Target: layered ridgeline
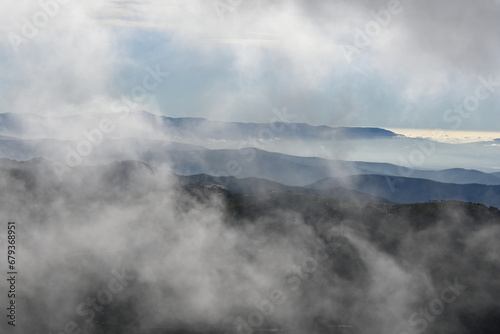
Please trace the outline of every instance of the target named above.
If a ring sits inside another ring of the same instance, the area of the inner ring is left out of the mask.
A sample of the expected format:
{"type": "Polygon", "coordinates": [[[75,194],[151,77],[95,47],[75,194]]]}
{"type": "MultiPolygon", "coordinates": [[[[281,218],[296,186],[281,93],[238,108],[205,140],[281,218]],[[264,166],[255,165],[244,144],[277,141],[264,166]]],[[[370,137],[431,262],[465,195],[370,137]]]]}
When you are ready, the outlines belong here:
{"type": "Polygon", "coordinates": [[[289,185],[304,186],[325,178],[364,174],[419,178],[446,183],[466,184],[471,183],[490,185],[500,185],[500,175],[496,173],[487,173],[479,171],[456,168],[443,170],[422,170],[385,163],[359,162],[326,159],[315,157],[302,157],[266,151],[252,147],[237,149],[209,149],[199,146],[166,141],[133,138],[115,139],[104,139],[97,145],[80,145],[90,141],[77,141],[50,139],[22,139],[3,136],[0,140],[0,157],[16,160],[26,160],[41,157],[72,167],[84,165],[103,164],[123,160],[139,160],[154,166],[168,165],[175,173],[184,175],[209,174],[216,176],[260,177],[289,185]]]}
{"type": "MultiPolygon", "coordinates": [[[[456,200],[480,203],[490,206],[500,207],[500,179],[497,175],[473,170],[453,169],[439,171],[410,169],[390,164],[340,161],[309,157],[298,157],[251,148],[236,150],[211,150],[196,146],[159,141],[132,139],[103,141],[89,156],[70,155],[69,161],[72,168],[64,164],[64,159],[57,164],[51,164],[57,176],[62,177],[67,173],[71,174],[75,167],[106,163],[124,158],[141,161],[156,167],[166,168],[179,175],[184,175],[187,181],[207,181],[227,187],[234,192],[254,193],[263,189],[267,191],[290,189],[295,192],[334,196],[374,202],[416,203],[445,200],[456,200]]],[[[0,155],[22,160],[35,156],[50,157],[56,161],[60,152],[64,152],[66,142],[54,140],[29,140],[5,139],[0,141],[0,155]]]]}
{"type": "Polygon", "coordinates": [[[225,187],[209,181],[209,176],[184,177],[174,175],[167,169],[132,161],[96,166],[76,167],[59,177],[52,162],[42,159],[20,162],[3,159],[0,164],[0,210],[4,218],[17,222],[18,229],[22,283],[17,300],[22,316],[17,324],[22,333],[58,333],[70,328],[88,333],[253,333],[275,332],[298,333],[447,333],[498,333],[500,315],[498,297],[500,211],[481,205],[454,201],[414,204],[369,203],[329,197],[318,189],[286,186],[262,180],[233,180],[225,187]]]}
{"type": "MultiPolygon", "coordinates": [[[[198,148],[179,145],[185,144],[212,149],[236,149],[251,148],[303,157],[313,156],[331,160],[385,162],[417,169],[437,170],[455,168],[478,169],[488,173],[497,171],[500,166],[498,141],[463,144],[447,144],[419,138],[408,138],[384,129],[374,128],[318,126],[293,122],[298,117],[285,110],[276,110],[270,114],[269,123],[245,123],[212,121],[199,118],[171,118],[143,112],[117,113],[86,113],[62,117],[52,117],[33,114],[0,114],[0,155],[11,159],[24,160],[36,157],[43,157],[66,164],[83,164],[106,163],[118,160],[142,160],[149,163],[165,161],[163,150],[174,143],[173,150],[191,151],[198,148]]],[[[495,175],[477,175],[460,170],[444,175],[429,175],[430,179],[441,182],[495,184],[499,181],[495,175]]],[[[396,173],[391,170],[386,171],[394,176],[427,178],[427,176],[413,174],[402,168],[396,173]]],[[[247,150],[240,159],[252,160],[254,154],[247,150]]],[[[309,180],[306,184],[335,175],[324,175],[314,180],[309,180]]],[[[386,170],[380,170],[375,174],[383,174],[386,170]]],[[[231,170],[225,166],[222,171],[231,170]]]]}
{"type": "MultiPolygon", "coordinates": [[[[31,114],[0,114],[0,157],[18,160],[26,160],[41,157],[60,163],[59,174],[63,174],[75,167],[96,165],[125,160],[137,160],[156,167],[167,167],[174,173],[185,176],[206,175],[213,176],[211,181],[238,191],[252,192],[252,178],[259,178],[259,188],[270,190],[286,186],[301,187],[301,193],[320,194],[376,202],[411,203],[446,200],[457,200],[474,202],[500,207],[500,176],[496,173],[460,168],[437,170],[410,168],[387,163],[362,162],[283,154],[278,151],[306,152],[322,145],[330,146],[336,152],[355,150],[367,143],[377,146],[376,152],[382,161],[391,148],[410,161],[417,159],[424,161],[430,160],[439,155],[439,147],[437,143],[406,138],[382,129],[372,128],[336,128],[296,123],[285,123],[294,119],[284,111],[275,112],[271,123],[246,123],[216,122],[203,119],[162,117],[144,112],[121,114],[89,114],[61,117],[47,117],[31,114]]],[[[448,157],[451,145],[441,149],[441,153],[445,148],[448,157]]],[[[474,148],[475,155],[485,153],[474,148]]],[[[495,146],[482,145],[492,151],[495,146]]],[[[473,149],[467,146],[469,152],[473,149]]]]}

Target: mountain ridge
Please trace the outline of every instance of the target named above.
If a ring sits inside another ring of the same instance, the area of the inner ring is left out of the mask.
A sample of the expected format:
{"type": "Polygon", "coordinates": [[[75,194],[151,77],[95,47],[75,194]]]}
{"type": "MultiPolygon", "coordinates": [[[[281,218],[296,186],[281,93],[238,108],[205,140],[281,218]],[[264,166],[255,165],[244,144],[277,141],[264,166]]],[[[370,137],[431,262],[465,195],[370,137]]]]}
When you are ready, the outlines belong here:
{"type": "MultiPolygon", "coordinates": [[[[10,119],[11,122],[20,117],[36,118],[38,122],[42,119],[52,119],[50,120],[61,119],[82,118],[100,116],[97,118],[125,118],[138,116],[151,119],[155,119],[157,123],[160,121],[165,125],[173,125],[177,127],[184,127],[189,128],[199,126],[204,124],[210,127],[215,126],[219,127],[232,125],[240,128],[245,127],[252,127],[251,131],[255,132],[257,128],[270,127],[273,123],[275,128],[278,125],[286,125],[290,127],[294,127],[306,132],[309,136],[314,137],[312,130],[318,131],[324,135],[332,131],[338,131],[337,136],[347,135],[363,135],[368,136],[373,135],[381,137],[387,137],[402,136],[389,130],[377,127],[363,127],[355,126],[351,127],[341,126],[338,127],[326,125],[314,125],[307,123],[276,121],[278,122],[241,122],[212,120],[199,117],[171,117],[164,115],[153,114],[146,111],[135,111],[137,112],[122,113],[87,114],[83,116],[79,114],[60,116],[46,116],[33,113],[20,114],[16,113],[0,113],[0,131],[6,122],[4,118],[10,119]]],[[[214,136],[218,137],[219,133],[213,132],[214,136]]]]}
{"type": "MultiPolygon", "coordinates": [[[[304,186],[325,178],[345,175],[374,174],[393,176],[403,176],[427,179],[439,182],[463,184],[476,183],[491,185],[500,185],[500,173],[487,173],[469,169],[422,170],[407,168],[388,163],[336,160],[331,160],[319,157],[302,157],[276,152],[271,152],[251,147],[238,149],[210,149],[196,145],[173,142],[157,139],[130,138],[122,139],[104,139],[100,144],[93,147],[90,155],[81,158],[81,164],[101,164],[117,160],[140,160],[153,165],[169,164],[177,174],[188,175],[198,174],[229,175],[240,177],[262,177],[292,186],[304,186]],[[228,172],[228,163],[234,161],[241,170],[237,175],[228,172]]],[[[6,138],[0,141],[0,156],[15,160],[26,160],[36,157],[42,157],[68,165],[68,147],[75,152],[80,141],[76,140],[72,141],[53,139],[18,139],[6,138]]]]}
{"type": "Polygon", "coordinates": [[[306,186],[309,188],[323,190],[340,186],[372,195],[385,198],[392,202],[404,204],[419,203],[433,201],[452,200],[456,200],[479,203],[500,208],[500,185],[470,184],[458,184],[438,182],[425,179],[399,177],[378,175],[355,175],[342,178],[327,178],[306,186]]]}
{"type": "MultiPolygon", "coordinates": [[[[135,173],[139,173],[142,179],[148,180],[160,174],[166,180],[171,174],[179,185],[183,185],[204,182],[224,187],[236,194],[245,194],[260,195],[278,192],[283,193],[295,193],[346,199],[360,202],[412,204],[446,200],[457,200],[467,202],[477,203],[500,208],[500,186],[491,186],[479,184],[459,184],[445,183],[422,179],[376,175],[356,175],[339,178],[326,178],[305,186],[291,186],[260,177],[238,178],[231,176],[219,176],[203,174],[187,175],[176,174],[168,169],[152,166],[142,161],[131,160],[114,162],[96,166],[82,166],[61,172],[61,167],[54,162],[41,158],[37,158],[26,161],[14,161],[7,159],[0,159],[0,170],[6,172],[19,171],[11,175],[25,180],[26,185],[33,186],[29,175],[34,174],[34,170],[42,171],[46,178],[43,182],[56,182],[56,176],[60,181],[67,180],[71,184],[73,179],[79,180],[86,175],[90,175],[95,171],[104,172],[103,177],[114,180],[113,184],[120,187],[127,186],[129,178],[136,179],[135,173]]],[[[156,187],[155,182],[138,185],[142,189],[149,186],[156,187]]],[[[96,188],[102,188],[97,183],[96,188]]]]}

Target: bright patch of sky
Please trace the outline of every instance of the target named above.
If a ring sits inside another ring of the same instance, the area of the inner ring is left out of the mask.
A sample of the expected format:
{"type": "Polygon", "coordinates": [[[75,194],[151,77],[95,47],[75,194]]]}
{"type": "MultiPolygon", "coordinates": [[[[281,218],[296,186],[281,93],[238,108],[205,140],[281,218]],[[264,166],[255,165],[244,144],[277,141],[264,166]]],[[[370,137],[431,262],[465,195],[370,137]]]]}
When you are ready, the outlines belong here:
{"type": "Polygon", "coordinates": [[[420,138],[433,140],[438,142],[456,144],[483,142],[492,142],[488,144],[497,146],[500,142],[500,132],[465,131],[459,131],[436,129],[431,130],[429,129],[403,129],[391,128],[389,130],[410,138],[420,138]]]}

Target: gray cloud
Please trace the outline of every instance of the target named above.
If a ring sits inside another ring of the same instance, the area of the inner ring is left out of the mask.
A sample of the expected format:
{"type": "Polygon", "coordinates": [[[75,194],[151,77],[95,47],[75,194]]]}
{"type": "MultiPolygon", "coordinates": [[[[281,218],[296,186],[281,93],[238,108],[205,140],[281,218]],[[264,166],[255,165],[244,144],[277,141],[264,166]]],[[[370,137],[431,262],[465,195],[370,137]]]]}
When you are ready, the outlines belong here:
{"type": "MultiPolygon", "coordinates": [[[[131,55],[119,42],[150,34],[164,33],[175,53],[200,54],[206,67],[215,66],[229,77],[215,78],[200,74],[206,81],[201,88],[194,88],[191,96],[184,94],[183,98],[196,100],[204,111],[178,110],[168,104],[171,94],[166,87],[156,92],[160,97],[159,104],[149,105],[153,112],[176,113],[193,113],[219,119],[266,121],[268,111],[277,106],[290,104],[301,105],[307,115],[300,120],[333,125],[375,122],[371,115],[394,116],[409,108],[419,117],[400,117],[405,126],[434,126],[436,109],[440,109],[443,100],[454,103],[453,97],[469,94],[468,87],[476,85],[479,75],[498,75],[498,44],[493,42],[498,34],[499,5],[497,1],[433,1],[401,1],[401,12],[393,15],[388,25],[349,64],[342,51],[342,45],[353,44],[356,28],[363,29],[373,18],[371,11],[387,10],[391,1],[249,1],[233,2],[232,9],[223,13],[222,20],[214,4],[218,1],[149,1],[137,2],[71,2],[59,6],[59,10],[37,34],[20,45],[18,54],[13,52],[8,33],[21,35],[25,18],[33,24],[35,15],[44,10],[35,0],[21,5],[14,2],[2,4],[2,54],[10,66],[3,68],[2,73],[8,80],[1,98],[7,102],[2,111],[54,113],[65,113],[110,109],[111,102],[129,89],[122,81],[131,75],[123,75],[158,63],[158,57],[131,55]],[[346,99],[344,91],[329,83],[342,82],[353,95],[337,107],[336,102],[346,99]],[[384,106],[380,106],[376,96],[386,96],[384,106]],[[381,83],[374,87],[372,80],[381,83]],[[359,90],[360,83],[367,87],[359,90]],[[220,59],[227,59],[223,66],[220,59]]],[[[181,65],[178,75],[189,73],[190,61],[171,64],[162,60],[164,70],[181,65]]],[[[483,112],[484,119],[491,120],[493,111],[489,105],[483,112]]],[[[475,128],[487,125],[475,119],[470,122],[475,128]]]]}

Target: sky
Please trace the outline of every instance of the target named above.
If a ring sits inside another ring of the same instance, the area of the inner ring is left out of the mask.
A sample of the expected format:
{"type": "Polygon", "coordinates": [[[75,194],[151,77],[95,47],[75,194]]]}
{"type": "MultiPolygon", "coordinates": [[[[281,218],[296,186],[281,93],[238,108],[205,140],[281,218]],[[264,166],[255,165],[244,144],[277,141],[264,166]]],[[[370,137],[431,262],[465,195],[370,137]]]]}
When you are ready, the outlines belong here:
{"type": "Polygon", "coordinates": [[[203,0],[85,1],[67,0],[17,1],[5,0],[0,6],[0,62],[0,112],[33,113],[48,115],[118,111],[128,99],[127,108],[175,117],[202,117],[215,120],[249,122],[268,122],[274,117],[273,110],[285,108],[295,116],[294,121],[335,126],[375,126],[383,128],[497,132],[500,119],[500,42],[500,1],[492,0],[423,1],[349,0],[203,0]],[[160,74],[156,82],[150,81],[151,71],[160,74]],[[144,89],[144,82],[149,83],[152,89],[144,89]]]}

